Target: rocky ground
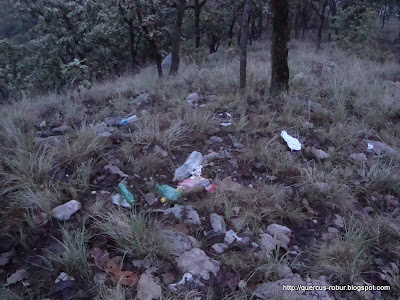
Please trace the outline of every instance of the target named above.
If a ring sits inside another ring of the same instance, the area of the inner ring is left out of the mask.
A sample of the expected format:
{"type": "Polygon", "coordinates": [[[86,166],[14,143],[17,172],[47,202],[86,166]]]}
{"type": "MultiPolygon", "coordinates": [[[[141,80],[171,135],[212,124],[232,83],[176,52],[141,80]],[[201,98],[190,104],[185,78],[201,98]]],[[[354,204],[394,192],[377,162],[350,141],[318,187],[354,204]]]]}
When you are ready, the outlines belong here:
{"type": "Polygon", "coordinates": [[[268,98],[269,66],[268,46],[260,42],[251,48],[249,66],[249,91],[246,97],[239,95],[237,88],[238,59],[232,53],[215,62],[185,63],[179,76],[158,81],[152,68],[146,69],[140,74],[94,85],[90,90],[26,99],[3,107],[0,128],[1,233],[0,238],[0,299],[285,299],[397,299],[400,292],[399,162],[400,66],[390,62],[382,63],[352,57],[327,44],[323,52],[315,53],[312,44],[296,43],[291,44],[291,93],[275,99],[268,98]],[[186,191],[175,201],[162,199],[156,184],[167,184],[175,189],[180,181],[173,181],[175,171],[194,150],[202,154],[202,176],[217,188],[186,191]],[[390,286],[391,291],[284,291],[283,286],[320,286],[367,285],[390,286]],[[116,200],[117,185],[122,182],[135,197],[135,204],[124,207],[116,200]],[[280,134],[284,130],[301,143],[301,150],[292,151],[280,134]],[[120,126],[121,119],[137,115],[132,123],[120,126]]]}

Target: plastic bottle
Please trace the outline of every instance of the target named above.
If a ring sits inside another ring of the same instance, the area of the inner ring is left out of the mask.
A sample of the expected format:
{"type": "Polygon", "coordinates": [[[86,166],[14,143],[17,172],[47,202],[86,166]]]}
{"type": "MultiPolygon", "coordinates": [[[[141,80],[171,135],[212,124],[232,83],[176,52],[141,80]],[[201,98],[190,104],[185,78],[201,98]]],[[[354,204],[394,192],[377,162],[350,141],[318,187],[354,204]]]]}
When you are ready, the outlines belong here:
{"type": "Polygon", "coordinates": [[[121,120],[118,124],[118,126],[123,126],[134,122],[138,120],[138,117],[136,115],[132,115],[134,116],[131,116],[125,119],[121,120]]]}
{"type": "Polygon", "coordinates": [[[203,158],[201,153],[196,151],[193,151],[189,156],[185,162],[182,166],[176,169],[174,176],[173,181],[180,181],[185,179],[191,176],[194,171],[201,165],[203,158]]]}
{"type": "Polygon", "coordinates": [[[117,186],[117,190],[120,195],[132,206],[133,206],[135,202],[134,197],[131,193],[123,183],[119,183],[117,186]]]}
{"type": "Polygon", "coordinates": [[[168,200],[173,201],[177,201],[178,199],[181,195],[181,191],[178,190],[173,188],[168,185],[157,185],[156,188],[157,191],[160,196],[165,198],[168,200]]]}

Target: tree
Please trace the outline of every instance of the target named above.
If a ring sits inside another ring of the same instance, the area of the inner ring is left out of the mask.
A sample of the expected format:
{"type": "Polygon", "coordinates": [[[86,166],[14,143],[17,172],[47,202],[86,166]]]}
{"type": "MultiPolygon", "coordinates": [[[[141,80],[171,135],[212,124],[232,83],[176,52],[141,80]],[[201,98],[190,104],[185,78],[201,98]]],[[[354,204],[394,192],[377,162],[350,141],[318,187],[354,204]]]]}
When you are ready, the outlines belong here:
{"type": "Polygon", "coordinates": [[[272,35],[271,58],[271,78],[270,95],[276,95],[289,89],[289,78],[288,55],[288,49],[287,45],[289,40],[290,31],[289,30],[289,9],[288,0],[272,0],[271,3],[273,32],[272,35]]]}
{"type": "Polygon", "coordinates": [[[249,33],[249,21],[251,8],[252,4],[252,0],[246,0],[246,3],[244,8],[242,21],[241,28],[241,34],[240,47],[241,51],[240,56],[240,89],[244,92],[246,88],[246,80],[247,58],[247,49],[249,33]]]}
{"type": "Polygon", "coordinates": [[[170,75],[174,75],[178,72],[180,60],[180,44],[182,32],[182,24],[185,11],[186,7],[186,0],[176,0],[176,17],[173,37],[172,38],[172,62],[169,73],[170,75]]]}
{"type": "Polygon", "coordinates": [[[201,36],[200,23],[201,12],[203,7],[207,2],[207,0],[204,0],[200,2],[199,0],[194,0],[194,6],[193,6],[195,18],[195,47],[198,48],[200,47],[201,36]]]}
{"type": "MultiPolygon", "coordinates": [[[[313,9],[318,16],[320,21],[319,24],[317,35],[317,50],[321,50],[322,36],[322,32],[325,24],[326,16],[326,9],[328,6],[328,0],[311,0],[310,2],[313,9]]],[[[329,16],[329,11],[328,14],[329,16]]]]}

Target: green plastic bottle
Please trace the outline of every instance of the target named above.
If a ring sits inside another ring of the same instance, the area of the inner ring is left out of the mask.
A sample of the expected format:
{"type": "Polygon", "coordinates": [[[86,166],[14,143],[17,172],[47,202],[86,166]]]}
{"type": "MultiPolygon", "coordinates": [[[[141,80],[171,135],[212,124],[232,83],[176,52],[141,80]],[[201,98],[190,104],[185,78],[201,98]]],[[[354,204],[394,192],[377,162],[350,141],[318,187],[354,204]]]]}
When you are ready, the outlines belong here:
{"type": "Polygon", "coordinates": [[[127,188],[124,183],[119,183],[117,186],[117,190],[120,195],[132,206],[135,204],[134,196],[133,195],[127,188]]]}
{"type": "Polygon", "coordinates": [[[161,197],[165,197],[168,200],[173,201],[177,201],[180,196],[181,196],[181,192],[178,190],[169,186],[170,185],[156,185],[156,189],[158,193],[161,197]]]}

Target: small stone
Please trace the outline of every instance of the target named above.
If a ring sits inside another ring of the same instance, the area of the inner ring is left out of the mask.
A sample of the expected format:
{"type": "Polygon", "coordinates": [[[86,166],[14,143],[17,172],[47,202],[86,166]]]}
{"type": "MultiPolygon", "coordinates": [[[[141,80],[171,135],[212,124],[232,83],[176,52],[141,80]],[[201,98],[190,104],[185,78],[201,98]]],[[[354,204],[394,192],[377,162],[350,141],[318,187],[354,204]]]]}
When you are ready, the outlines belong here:
{"type": "Polygon", "coordinates": [[[216,260],[212,259],[206,255],[204,251],[197,248],[193,248],[192,250],[182,253],[176,260],[178,269],[183,273],[190,273],[193,277],[199,276],[205,280],[209,280],[211,272],[215,277],[220,268],[220,264],[216,260]]]}
{"type": "Polygon", "coordinates": [[[280,234],[284,234],[287,235],[291,233],[291,229],[285,226],[277,224],[272,224],[267,227],[268,234],[269,232],[272,235],[280,234]]]}
{"type": "Polygon", "coordinates": [[[345,223],[344,218],[337,214],[335,214],[335,218],[333,222],[335,226],[339,228],[343,228],[345,227],[345,223]]]}
{"type": "Polygon", "coordinates": [[[339,230],[333,227],[329,227],[328,230],[329,233],[339,233],[339,230]]]}
{"type": "Polygon", "coordinates": [[[153,277],[149,274],[146,272],[141,275],[139,280],[137,284],[137,299],[140,300],[145,300],[162,299],[162,290],[160,285],[155,282],[153,277]]]}
{"type": "Polygon", "coordinates": [[[52,129],[52,133],[58,135],[63,135],[67,133],[72,131],[72,127],[71,126],[63,125],[64,126],[60,126],[52,129]]]}
{"type": "Polygon", "coordinates": [[[367,151],[370,152],[374,153],[377,155],[385,155],[389,153],[392,154],[396,154],[397,152],[396,150],[385,143],[377,141],[371,140],[363,140],[362,143],[363,148],[367,151]]]}
{"type": "Polygon", "coordinates": [[[229,245],[237,241],[239,242],[243,241],[243,238],[238,237],[236,233],[232,230],[230,230],[226,232],[224,239],[224,243],[229,244],[229,245]]]}
{"type": "Polygon", "coordinates": [[[226,225],[223,217],[214,213],[213,212],[210,216],[210,220],[211,226],[215,232],[220,233],[226,233],[226,225]]]}
{"type": "Polygon", "coordinates": [[[168,156],[168,152],[161,148],[160,146],[156,145],[155,147],[154,145],[154,150],[153,150],[155,154],[160,156],[164,158],[168,156]]]}
{"type": "Polygon", "coordinates": [[[311,150],[315,158],[319,160],[324,160],[328,158],[329,156],[326,152],[320,149],[315,149],[317,148],[312,147],[312,150],[311,150]]]}
{"type": "Polygon", "coordinates": [[[218,143],[222,143],[223,141],[224,140],[220,137],[216,136],[212,136],[207,142],[207,144],[211,144],[210,145],[218,143]]]}
{"type": "Polygon", "coordinates": [[[262,233],[261,235],[260,233],[260,246],[261,248],[269,253],[276,249],[276,245],[277,246],[274,239],[270,234],[266,233],[262,233]]]}
{"type": "Polygon", "coordinates": [[[140,95],[134,100],[133,99],[133,104],[136,105],[140,105],[144,103],[148,103],[151,99],[150,95],[149,93],[145,93],[140,95]]]}
{"type": "Polygon", "coordinates": [[[70,219],[72,215],[78,211],[81,207],[81,203],[75,200],[71,200],[71,201],[57,207],[52,210],[52,216],[57,219],[61,221],[66,221],[70,219]]]}
{"type": "Polygon", "coordinates": [[[190,240],[189,236],[179,231],[170,229],[164,229],[160,231],[160,235],[164,241],[167,246],[169,247],[173,254],[178,255],[193,248],[193,244],[191,238],[190,240]]]}
{"type": "Polygon", "coordinates": [[[157,201],[157,198],[155,194],[153,193],[149,193],[145,195],[145,200],[149,206],[150,206],[154,205],[157,201]]]}
{"type": "Polygon", "coordinates": [[[258,243],[254,242],[252,242],[251,245],[252,247],[257,249],[258,248],[260,247],[258,243]]]}
{"type": "Polygon", "coordinates": [[[186,102],[190,105],[194,105],[198,104],[198,103],[200,100],[200,95],[199,97],[198,93],[192,93],[188,95],[185,99],[186,102]]]}
{"type": "Polygon", "coordinates": [[[315,219],[314,219],[311,221],[315,224],[318,224],[318,221],[315,219]]]}
{"type": "Polygon", "coordinates": [[[233,144],[233,148],[237,149],[241,149],[244,148],[244,145],[240,143],[236,142],[234,143],[233,144]]]}
{"type": "Polygon", "coordinates": [[[350,155],[349,158],[355,161],[362,162],[366,162],[368,160],[365,154],[363,153],[354,153],[350,155]]]}
{"type": "Polygon", "coordinates": [[[274,271],[275,275],[279,281],[281,279],[289,278],[293,277],[293,273],[289,267],[285,265],[279,264],[274,267],[274,271]]]}
{"type": "Polygon", "coordinates": [[[221,254],[229,247],[226,244],[222,243],[217,243],[211,246],[211,247],[217,254],[221,254]]]}

